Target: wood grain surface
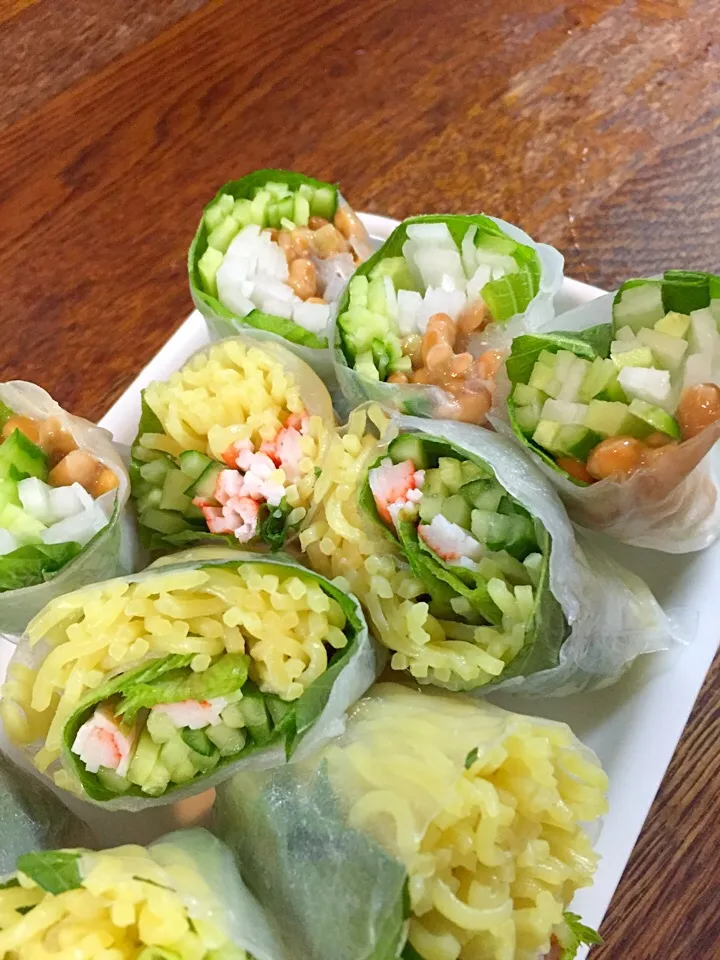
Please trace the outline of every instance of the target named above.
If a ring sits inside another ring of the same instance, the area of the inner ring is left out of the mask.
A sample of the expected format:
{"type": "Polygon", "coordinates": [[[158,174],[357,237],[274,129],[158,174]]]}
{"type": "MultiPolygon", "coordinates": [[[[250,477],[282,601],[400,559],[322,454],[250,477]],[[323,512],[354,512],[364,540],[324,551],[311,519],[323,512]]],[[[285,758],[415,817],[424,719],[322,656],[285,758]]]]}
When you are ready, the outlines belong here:
{"type": "MultiPolygon", "coordinates": [[[[286,166],[339,182],[355,207],[400,217],[417,212],[483,210],[513,221],[565,252],[568,275],[603,286],[670,267],[718,268],[720,228],[720,0],[455,0],[304,0],[209,2],[202,0],[72,0],[0,0],[0,242],[1,376],[36,380],[72,411],[98,418],[190,311],[184,260],[201,206],[223,181],[259,166],[286,166]]],[[[717,960],[720,956],[720,849],[719,668],[716,662],[603,928],[607,943],[592,954],[598,960],[717,960]]]]}

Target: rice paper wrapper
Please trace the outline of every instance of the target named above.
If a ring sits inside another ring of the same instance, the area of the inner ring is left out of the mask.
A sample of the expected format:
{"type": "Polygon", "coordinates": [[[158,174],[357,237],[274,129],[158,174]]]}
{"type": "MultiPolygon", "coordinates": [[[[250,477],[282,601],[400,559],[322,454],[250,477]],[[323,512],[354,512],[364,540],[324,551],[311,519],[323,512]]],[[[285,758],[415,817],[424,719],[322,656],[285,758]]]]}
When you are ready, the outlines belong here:
{"type": "MultiPolygon", "coordinates": [[[[601,532],[630,545],[671,553],[687,553],[707,548],[720,534],[720,472],[715,445],[720,436],[720,421],[708,427],[695,437],[681,443],[651,465],[638,470],[628,479],[621,482],[605,479],[584,487],[574,483],[527,448],[534,461],[556,488],[574,522],[585,528],[601,532]]],[[[557,317],[552,326],[541,331],[545,335],[557,331],[575,333],[612,321],[613,294],[607,294],[557,317]]],[[[489,418],[496,428],[507,434],[512,434],[505,405],[499,398],[489,418]]]]}
{"type": "MultiPolygon", "coordinates": [[[[203,215],[188,253],[188,271],[191,295],[195,306],[205,319],[211,341],[242,333],[262,341],[280,343],[313,368],[332,390],[336,385],[328,338],[329,330],[322,335],[316,334],[285,318],[271,315],[257,309],[242,317],[225,307],[221,301],[203,290],[197,266],[199,258],[207,247],[207,231],[203,215]]],[[[246,197],[253,189],[269,181],[279,181],[294,187],[304,183],[314,187],[325,187],[329,184],[301,174],[279,170],[261,170],[223,186],[205,208],[204,212],[224,193],[240,198],[246,197]]],[[[352,258],[340,255],[316,262],[316,269],[335,300],[356,268],[352,258]]],[[[371,239],[365,233],[355,249],[355,256],[366,259],[372,251],[371,239]]],[[[338,191],[338,205],[352,210],[344,197],[338,191]]]]}
{"type": "MultiPolygon", "coordinates": [[[[246,756],[222,765],[207,775],[201,775],[184,785],[174,786],[161,796],[120,795],[112,799],[100,801],[88,796],[78,779],[68,758],[70,744],[65,737],[61,756],[43,773],[32,767],[32,772],[43,778],[59,772],[73,781],[73,793],[105,809],[136,810],[173,803],[213,787],[239,770],[258,770],[283,765],[290,759],[300,759],[341,729],[345,712],[372,684],[383,668],[385,655],[371,640],[360,604],[354,596],[344,594],[323,577],[303,567],[288,556],[236,553],[223,547],[199,547],[159,559],[144,571],[117,579],[117,583],[137,583],[173,572],[216,567],[230,568],[249,563],[261,564],[269,574],[278,568],[296,570],[302,577],[314,579],[342,605],[353,634],[346,647],[339,651],[322,674],[307,687],[303,695],[292,703],[295,710],[292,730],[287,726],[281,728],[281,734],[267,745],[257,746],[246,756]]],[[[8,676],[12,676],[14,665],[21,664],[36,670],[51,649],[44,640],[31,647],[26,635],[15,651],[8,669],[8,676]]],[[[149,655],[142,660],[124,664],[122,669],[109,672],[98,689],[110,679],[153,660],[149,655]]],[[[18,747],[31,762],[46,740],[42,738],[18,747]]],[[[79,708],[81,703],[92,698],[93,690],[88,689],[85,697],[67,712],[66,726],[79,708]]]]}
{"type": "MultiPolygon", "coordinates": [[[[406,414],[445,420],[456,405],[453,397],[439,387],[419,384],[396,384],[373,380],[363,376],[349,365],[342,348],[337,322],[339,315],[346,306],[347,290],[334,307],[330,338],[335,376],[344,402],[336,407],[343,416],[355,407],[367,401],[374,401],[406,414]]],[[[537,242],[516,225],[495,217],[487,217],[513,240],[535,250],[540,263],[539,290],[524,312],[501,323],[492,323],[472,339],[469,349],[476,357],[489,348],[507,352],[513,337],[521,333],[539,330],[551,323],[554,317],[554,296],[562,287],[564,258],[553,246],[537,242]]],[[[368,275],[376,264],[387,257],[400,256],[405,238],[406,223],[443,222],[453,219],[453,215],[412,218],[400,224],[376,252],[356,271],[362,275],[368,275]]],[[[454,218],[472,224],[481,218],[469,216],[454,218]]]]}
{"type": "MultiPolygon", "coordinates": [[[[500,756],[514,738],[526,742],[529,732],[558,738],[565,757],[573,756],[575,783],[585,794],[582,824],[575,822],[576,868],[581,859],[590,879],[596,862],[591,847],[599,832],[608,782],[595,755],[577,740],[566,725],[506,712],[490,703],[387,683],[378,685],[350,712],[345,733],[308,760],[284,769],[238,775],[219,788],[215,809],[216,831],[234,851],[246,882],[265,910],[279,921],[286,948],[296,960],[364,960],[419,955],[413,948],[403,953],[413,910],[418,902],[427,904],[417,918],[422,922],[436,874],[444,876],[447,860],[434,864],[434,845],[444,846],[440,830],[431,823],[439,816],[450,839],[462,805],[456,789],[475,762],[480,769],[493,754],[500,756]]],[[[497,777],[507,792],[500,804],[488,777],[482,786],[481,822],[475,843],[487,860],[478,885],[491,884],[490,876],[503,855],[492,848],[507,841],[507,826],[497,831],[490,825],[508,795],[532,788],[532,771],[512,778],[497,777]]],[[[511,887],[505,882],[505,893],[493,898],[493,906],[474,930],[498,930],[498,913],[509,919],[500,902],[511,887]]],[[[457,852],[453,864],[463,863],[469,871],[468,855],[457,852]]],[[[453,932],[453,923],[445,921],[444,929],[453,932]]]]}
{"type": "MultiPolygon", "coordinates": [[[[100,852],[85,849],[59,850],[21,859],[19,867],[42,888],[55,895],[82,888],[95,871],[102,871],[112,865],[121,876],[125,873],[137,883],[145,881],[177,896],[189,919],[225,936],[231,944],[246,951],[256,960],[281,960],[283,953],[278,937],[259,906],[243,882],[230,851],[220,840],[204,829],[179,830],[161,837],[146,848],[127,846],[100,852]]],[[[153,955],[165,957],[177,956],[157,946],[153,955]]],[[[122,902],[114,889],[104,894],[108,899],[122,902]]],[[[92,918],[86,918],[88,932],[92,932],[92,918]]]]}
{"type": "Polygon", "coordinates": [[[125,571],[121,556],[121,515],[130,494],[129,476],[124,462],[108,431],[82,418],[71,415],[57,404],[42,387],[24,381],[10,381],[0,385],[0,400],[18,414],[38,419],[57,418],[71,434],[80,448],[88,451],[116,474],[120,486],[97,499],[109,520],[108,525],[99,532],[73,560],[44,583],[0,593],[0,631],[15,643],[29,621],[52,599],[91,583],[116,576],[125,571]]]}
{"type": "Polygon", "coordinates": [[[87,842],[88,829],[61,801],[52,790],[39,783],[37,779],[15,764],[4,755],[0,753],[0,828],[2,835],[0,846],[0,878],[14,871],[16,858],[23,854],[87,842]]]}
{"type": "MultiPolygon", "coordinates": [[[[532,516],[543,524],[551,539],[549,570],[550,591],[561,606],[571,630],[557,652],[557,666],[499,681],[492,687],[529,696],[559,696],[608,685],[618,679],[638,656],[666,649],[674,642],[669,622],[644,581],[610,557],[597,545],[577,537],[563,505],[549,480],[530,463],[516,444],[495,432],[467,424],[444,422],[438,432],[443,439],[480,457],[493,469],[499,482],[532,516]]],[[[392,419],[401,431],[434,435],[433,425],[419,418],[396,416],[392,419]]],[[[545,636],[540,629],[534,645],[558,647],[558,636],[545,636]]]]}

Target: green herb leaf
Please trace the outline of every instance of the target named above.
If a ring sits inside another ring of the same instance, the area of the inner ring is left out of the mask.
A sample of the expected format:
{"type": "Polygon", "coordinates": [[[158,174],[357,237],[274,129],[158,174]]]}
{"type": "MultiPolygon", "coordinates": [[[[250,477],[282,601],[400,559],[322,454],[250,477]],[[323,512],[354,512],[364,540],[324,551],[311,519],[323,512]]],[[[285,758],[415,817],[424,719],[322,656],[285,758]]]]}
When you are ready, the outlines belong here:
{"type": "Polygon", "coordinates": [[[612,325],[607,323],[578,332],[564,332],[560,331],[542,335],[523,334],[515,338],[512,343],[511,353],[506,362],[506,372],[512,384],[527,383],[540,353],[544,350],[555,352],[562,350],[567,350],[584,359],[592,360],[598,357],[606,358],[609,354],[612,337],[612,325]]]}
{"type": "Polygon", "coordinates": [[[0,556],[0,591],[16,590],[42,583],[50,579],[60,571],[84,549],[76,542],[54,544],[31,544],[19,547],[10,553],[0,556]]]}
{"type": "Polygon", "coordinates": [[[81,853],[72,851],[49,851],[25,854],[17,859],[17,870],[27,875],[39,886],[48,892],[56,895],[82,886],[82,878],[80,872],[79,865],[81,853]]]}
{"type": "Polygon", "coordinates": [[[268,508],[268,516],[261,522],[259,533],[260,538],[269,545],[272,551],[280,550],[284,544],[287,534],[287,518],[292,509],[287,502],[286,498],[283,498],[278,506],[268,508]]]}
{"type": "Polygon", "coordinates": [[[575,914],[567,911],[562,915],[567,928],[557,937],[563,952],[558,960],[575,960],[577,952],[581,945],[598,945],[604,942],[598,933],[581,922],[581,918],[575,914]]]}
{"type": "Polygon", "coordinates": [[[464,762],[464,766],[466,770],[470,769],[477,759],[479,750],[478,747],[476,747],[469,751],[466,757],[464,762]]]}

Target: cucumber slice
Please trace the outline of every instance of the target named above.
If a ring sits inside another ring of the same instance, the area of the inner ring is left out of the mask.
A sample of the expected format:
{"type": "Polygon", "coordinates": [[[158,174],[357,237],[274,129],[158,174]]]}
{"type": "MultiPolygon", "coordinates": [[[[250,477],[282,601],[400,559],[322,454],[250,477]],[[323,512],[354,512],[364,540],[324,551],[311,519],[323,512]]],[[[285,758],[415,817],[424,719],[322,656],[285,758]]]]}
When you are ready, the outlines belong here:
{"type": "Polygon", "coordinates": [[[373,357],[372,352],[368,351],[357,355],[355,361],[355,369],[359,375],[367,379],[380,381],[380,374],[373,357]]]}
{"type": "Polygon", "coordinates": [[[125,778],[118,775],[115,771],[108,768],[100,767],[96,775],[100,784],[109,791],[118,795],[126,793],[130,789],[131,783],[125,778]]]}
{"type": "Polygon", "coordinates": [[[234,702],[227,705],[221,714],[222,721],[227,727],[234,728],[240,728],[245,726],[245,718],[238,702],[234,702]]]}
{"type": "Polygon", "coordinates": [[[241,229],[253,223],[252,214],[253,207],[250,199],[238,199],[235,203],[232,212],[233,217],[239,224],[241,229]]]}
{"type": "Polygon", "coordinates": [[[210,461],[204,470],[192,486],[187,491],[188,496],[192,497],[213,498],[215,487],[218,474],[227,467],[215,461],[210,461]]]}
{"type": "Polygon", "coordinates": [[[427,497],[438,497],[442,499],[448,496],[450,492],[447,487],[438,468],[432,468],[425,471],[425,481],[423,487],[423,500],[427,497]]]}
{"type": "Polygon", "coordinates": [[[192,482],[181,470],[171,468],[166,474],[164,479],[160,504],[161,509],[184,512],[192,502],[185,492],[190,486],[192,482]]]}
{"type": "Polygon", "coordinates": [[[473,535],[482,542],[492,551],[498,551],[504,549],[506,543],[511,535],[514,520],[519,519],[496,513],[475,510],[472,511],[471,526],[473,535]]]}
{"type": "Polygon", "coordinates": [[[451,496],[443,501],[441,512],[446,519],[466,529],[470,530],[471,512],[471,506],[462,494],[458,493],[451,496]]]}
{"type": "Polygon", "coordinates": [[[610,359],[596,358],[587,370],[586,374],[580,389],[578,399],[583,403],[588,403],[596,397],[603,400],[617,400],[622,401],[626,399],[621,388],[617,387],[618,370],[616,364],[610,359]]]}
{"type": "Polygon", "coordinates": [[[163,794],[167,788],[170,781],[170,772],[164,764],[158,760],[151,771],[142,787],[143,792],[150,796],[159,796],[163,794]]]}
{"type": "Polygon", "coordinates": [[[163,510],[152,507],[148,507],[141,512],[140,517],[141,523],[150,529],[163,534],[172,534],[177,533],[185,529],[186,525],[184,518],[177,513],[163,510]]]}
{"type": "Polygon", "coordinates": [[[178,734],[178,729],[167,714],[154,710],[150,710],[146,722],[146,730],[154,742],[161,745],[170,741],[176,738],[178,734]]]}
{"type": "Polygon", "coordinates": [[[263,228],[266,224],[267,207],[271,199],[271,194],[264,190],[260,190],[252,201],[251,210],[251,222],[263,228]]]}
{"type": "Polygon", "coordinates": [[[525,517],[517,515],[509,517],[510,525],[504,543],[500,546],[512,557],[521,561],[529,554],[537,550],[538,546],[535,538],[533,522],[525,517]]]}
{"type": "Polygon", "coordinates": [[[481,466],[471,461],[461,461],[461,469],[463,481],[464,484],[477,479],[483,479],[492,477],[492,473],[481,466]]]}
{"type": "Polygon", "coordinates": [[[179,455],[178,460],[180,468],[184,474],[192,480],[197,480],[205,470],[213,461],[205,455],[197,451],[191,450],[183,452],[179,455]]]}
{"type": "Polygon", "coordinates": [[[585,420],[585,426],[605,438],[619,435],[632,436],[638,438],[646,436],[652,431],[644,421],[630,413],[629,406],[623,403],[594,400],[589,404],[588,413],[585,420]]]}
{"type": "Polygon", "coordinates": [[[540,404],[534,404],[516,407],[514,412],[515,422],[520,430],[527,436],[532,436],[537,427],[541,417],[542,409],[540,404]]]}
{"type": "Polygon", "coordinates": [[[579,424],[563,425],[558,432],[554,441],[556,452],[568,455],[584,462],[592,449],[603,439],[601,435],[579,424]]]}
{"type": "Polygon", "coordinates": [[[163,457],[142,465],[139,472],[141,477],[146,481],[154,486],[160,486],[163,484],[166,474],[173,469],[171,462],[166,458],[163,457]]]}
{"type": "Polygon", "coordinates": [[[463,484],[463,478],[462,474],[461,463],[458,459],[447,457],[440,457],[438,461],[438,468],[440,477],[451,495],[457,493],[463,484]]]}
{"type": "Polygon", "coordinates": [[[270,228],[277,229],[281,226],[281,218],[278,204],[274,199],[268,203],[266,210],[267,224],[270,228]]]}
{"type": "Polygon", "coordinates": [[[426,524],[430,523],[435,516],[441,513],[444,501],[442,497],[424,494],[419,503],[419,516],[420,522],[426,524]]]}
{"type": "Polygon", "coordinates": [[[224,254],[218,249],[209,245],[198,261],[198,270],[203,288],[208,294],[216,298],[218,297],[217,280],[217,272],[224,259],[224,254]]]}
{"type": "Polygon", "coordinates": [[[397,257],[389,257],[378,262],[372,270],[370,274],[370,279],[390,277],[396,291],[403,290],[418,290],[417,285],[411,273],[407,262],[403,256],[397,257]]]}
{"type": "Polygon", "coordinates": [[[19,429],[15,429],[5,441],[0,444],[0,478],[18,480],[28,477],[36,477],[45,481],[48,475],[48,466],[46,456],[41,448],[35,444],[19,429]]]}
{"type": "Polygon", "coordinates": [[[652,430],[664,433],[676,439],[681,439],[680,429],[676,420],[661,408],[648,403],[640,399],[634,399],[629,406],[629,412],[633,415],[646,423],[652,430]]]}
{"type": "Polygon", "coordinates": [[[234,201],[232,196],[228,194],[221,194],[218,198],[206,211],[204,215],[204,219],[207,231],[211,232],[233,211],[234,201]]]}
{"type": "Polygon", "coordinates": [[[171,772],[190,758],[190,748],[184,741],[179,731],[177,736],[163,744],[160,750],[160,760],[171,772]]]}
{"type": "Polygon", "coordinates": [[[629,349],[624,349],[628,344],[618,341],[611,342],[611,358],[619,370],[625,367],[641,367],[652,368],[654,365],[654,360],[652,352],[649,347],[642,346],[638,347],[633,346],[629,349]]]}
{"type": "Polygon", "coordinates": [[[0,527],[8,531],[23,541],[39,541],[41,533],[46,529],[45,525],[20,507],[8,502],[0,513],[0,527]]]}
{"type": "Polygon", "coordinates": [[[671,311],[654,324],[654,330],[663,334],[677,338],[686,338],[690,328],[690,317],[689,315],[671,311]]]}
{"type": "Polygon", "coordinates": [[[320,216],[332,222],[336,211],[337,203],[337,191],[334,187],[328,186],[324,186],[316,189],[313,197],[310,203],[310,210],[313,216],[320,216]]]}
{"type": "Polygon", "coordinates": [[[557,397],[563,385],[556,375],[554,368],[538,360],[535,364],[531,373],[528,383],[529,386],[550,397],[557,397]]]}
{"type": "Polygon", "coordinates": [[[479,510],[496,511],[503,496],[503,491],[501,487],[495,480],[481,479],[462,485],[460,492],[469,504],[479,510]]]}
{"type": "Polygon", "coordinates": [[[290,188],[285,182],[279,182],[269,181],[264,184],[262,188],[257,188],[256,193],[261,189],[264,189],[272,195],[275,200],[288,196],[291,192],[290,188]]]}
{"type": "Polygon", "coordinates": [[[292,220],[299,226],[307,226],[311,212],[310,204],[306,198],[297,193],[294,198],[292,220]]]}
{"type": "Polygon", "coordinates": [[[243,688],[243,697],[239,704],[245,719],[246,726],[256,744],[262,744],[270,738],[271,730],[263,696],[259,691],[243,688]]]}
{"type": "MultiPolygon", "coordinates": [[[[246,736],[243,729],[231,728],[221,723],[207,728],[207,734],[209,738],[217,747],[221,757],[227,757],[236,755],[242,751],[246,742],[246,736]]],[[[266,718],[267,727],[269,732],[269,725],[266,718]]]]}
{"type": "Polygon", "coordinates": [[[176,784],[181,784],[189,782],[197,775],[197,770],[189,756],[176,766],[171,769],[170,774],[170,780],[176,784]]]}
{"type": "Polygon", "coordinates": [[[428,460],[421,440],[416,436],[409,434],[402,434],[393,440],[389,445],[388,452],[394,463],[400,463],[408,460],[412,461],[416,469],[426,469],[428,466],[428,460]]]}
{"type": "Polygon", "coordinates": [[[542,420],[541,418],[532,437],[533,442],[539,446],[550,451],[554,451],[556,437],[561,425],[554,421],[542,420]]]}
{"type": "Polygon", "coordinates": [[[160,755],[160,745],[155,743],[147,730],[143,730],[138,740],[134,755],[129,766],[128,779],[131,783],[141,787],[148,781],[160,755]]]}
{"type": "Polygon", "coordinates": [[[215,748],[204,729],[194,729],[184,728],[181,732],[181,737],[185,744],[192,750],[206,757],[211,756],[214,752],[215,748]]]}
{"type": "Polygon", "coordinates": [[[212,232],[208,237],[208,247],[213,248],[223,254],[226,252],[232,240],[240,230],[240,225],[234,217],[228,215],[212,232]]]}
{"type": "Polygon", "coordinates": [[[311,203],[315,193],[315,188],[309,184],[303,183],[296,189],[296,194],[298,194],[306,199],[311,203]]]}
{"type": "Polygon", "coordinates": [[[158,487],[152,487],[141,496],[138,498],[137,505],[138,511],[141,513],[145,512],[148,508],[157,508],[162,498],[162,489],[158,487]]]}
{"type": "Polygon", "coordinates": [[[544,392],[528,384],[520,383],[516,384],[511,397],[517,406],[521,406],[537,404],[542,404],[547,398],[544,392]]]}

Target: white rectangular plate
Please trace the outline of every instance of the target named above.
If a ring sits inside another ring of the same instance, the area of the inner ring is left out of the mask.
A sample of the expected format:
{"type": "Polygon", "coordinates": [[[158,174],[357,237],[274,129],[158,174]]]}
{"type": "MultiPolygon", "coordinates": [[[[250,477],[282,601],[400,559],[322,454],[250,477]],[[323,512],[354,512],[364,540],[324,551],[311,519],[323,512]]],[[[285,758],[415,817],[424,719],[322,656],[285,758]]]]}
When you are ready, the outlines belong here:
{"type": "MultiPolygon", "coordinates": [[[[586,923],[597,929],[611,900],[718,646],[719,636],[713,599],[720,577],[720,543],[695,555],[667,555],[604,541],[611,554],[645,578],[666,610],[690,626],[693,637],[690,645],[644,659],[620,682],[607,690],[560,699],[524,700],[497,695],[493,698],[508,708],[565,721],[597,753],[610,777],[610,809],[597,846],[602,858],[593,888],[578,893],[573,906],[586,923]]],[[[132,443],[139,418],[141,389],[154,379],[164,379],[179,368],[189,355],[208,342],[203,318],[194,311],[100,421],[122,445],[132,443]]],[[[71,804],[92,824],[103,843],[143,842],[191,818],[204,801],[199,798],[137,814],[110,813],[83,803],[71,804]]],[[[559,313],[601,295],[604,291],[567,278],[555,302],[559,313]]],[[[375,241],[383,241],[397,224],[395,220],[366,214],[362,218],[375,241]]],[[[0,676],[12,648],[4,640],[5,648],[0,647],[0,676]]],[[[582,950],[579,960],[588,954],[582,950]]]]}

